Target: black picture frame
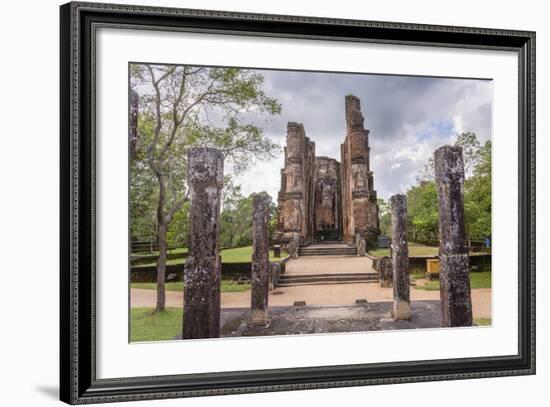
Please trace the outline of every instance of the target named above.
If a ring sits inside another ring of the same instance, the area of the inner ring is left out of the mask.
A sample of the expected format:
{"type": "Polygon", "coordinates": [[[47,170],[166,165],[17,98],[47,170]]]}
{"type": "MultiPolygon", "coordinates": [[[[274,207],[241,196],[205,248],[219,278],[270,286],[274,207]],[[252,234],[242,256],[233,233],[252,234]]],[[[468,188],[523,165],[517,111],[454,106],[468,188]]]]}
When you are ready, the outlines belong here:
{"type": "Polygon", "coordinates": [[[60,6],[60,157],[60,219],[60,399],[67,403],[76,404],[305,389],[533,374],[535,370],[535,33],[524,31],[321,18],[121,5],[73,2],[60,6]],[[519,58],[519,164],[518,295],[519,301],[518,354],[507,356],[330,366],[180,375],[103,379],[96,379],[95,314],[95,211],[94,88],[95,82],[93,38],[97,27],[107,25],[137,30],[180,30],[223,34],[362,42],[515,51],[519,58]]]}

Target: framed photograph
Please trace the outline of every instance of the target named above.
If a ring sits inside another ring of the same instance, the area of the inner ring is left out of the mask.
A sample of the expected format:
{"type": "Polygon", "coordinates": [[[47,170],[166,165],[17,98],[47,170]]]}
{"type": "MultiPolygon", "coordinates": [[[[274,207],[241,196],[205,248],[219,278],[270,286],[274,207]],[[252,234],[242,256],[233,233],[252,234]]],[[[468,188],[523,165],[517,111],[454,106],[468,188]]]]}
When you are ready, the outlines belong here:
{"type": "Polygon", "coordinates": [[[535,374],[535,32],[507,30],[72,2],[60,7],[61,105],[61,266],[60,275],[61,361],[60,400],[76,404],[517,375],[535,374]]]}

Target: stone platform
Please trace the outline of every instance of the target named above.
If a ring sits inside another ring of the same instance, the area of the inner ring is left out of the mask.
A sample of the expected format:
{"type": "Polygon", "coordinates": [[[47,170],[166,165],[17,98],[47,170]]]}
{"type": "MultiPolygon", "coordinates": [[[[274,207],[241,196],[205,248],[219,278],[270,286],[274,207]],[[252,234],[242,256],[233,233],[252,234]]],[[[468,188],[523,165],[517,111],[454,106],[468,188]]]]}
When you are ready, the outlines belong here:
{"type": "Polygon", "coordinates": [[[286,264],[286,272],[279,277],[278,288],[283,289],[294,286],[303,285],[323,285],[348,284],[377,283],[379,279],[378,274],[372,267],[372,260],[366,257],[351,256],[341,257],[310,256],[289,260],[286,264]]]}
{"type": "MultiPolygon", "coordinates": [[[[414,301],[411,305],[411,319],[407,321],[392,321],[391,316],[392,302],[377,302],[361,304],[338,306],[307,306],[269,307],[269,323],[267,327],[249,326],[248,322],[251,311],[247,308],[228,308],[222,309],[221,318],[221,337],[293,335],[346,332],[357,332],[404,329],[433,328],[440,327],[440,310],[439,301],[414,301]]],[[[173,339],[181,339],[180,335],[173,339]]]]}

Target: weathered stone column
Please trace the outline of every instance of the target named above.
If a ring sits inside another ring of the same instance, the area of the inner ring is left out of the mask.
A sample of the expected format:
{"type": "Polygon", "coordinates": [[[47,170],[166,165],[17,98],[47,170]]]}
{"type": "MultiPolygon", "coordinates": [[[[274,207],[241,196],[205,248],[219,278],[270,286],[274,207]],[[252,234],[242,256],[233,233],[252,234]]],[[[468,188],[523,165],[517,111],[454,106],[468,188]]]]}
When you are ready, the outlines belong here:
{"type": "Polygon", "coordinates": [[[269,249],[269,238],[268,233],[269,215],[270,197],[266,192],[262,192],[253,196],[253,245],[251,281],[251,317],[250,322],[255,325],[265,325],[267,322],[268,306],[268,299],[270,276],[269,249]]]}
{"type": "Polygon", "coordinates": [[[341,193],[343,204],[342,210],[344,230],[343,239],[348,242],[352,242],[357,231],[366,239],[367,244],[378,235],[378,218],[377,195],[373,188],[373,174],[370,168],[369,130],[364,128],[364,118],[361,111],[361,104],[358,97],[349,94],[345,98],[346,138],[341,147],[341,193]]]}
{"type": "Polygon", "coordinates": [[[469,273],[469,261],[465,235],[463,192],[464,176],[464,168],[462,152],[462,148],[457,146],[443,146],[435,151],[435,174],[438,193],[439,207],[439,233],[440,245],[439,249],[440,269],[440,291],[442,318],[441,327],[471,326],[473,322],[469,273]]]}
{"type": "Polygon", "coordinates": [[[297,236],[303,243],[310,243],[313,236],[314,226],[313,217],[314,203],[313,199],[314,191],[313,175],[314,171],[315,144],[306,137],[303,125],[295,122],[288,122],[287,127],[284,168],[281,172],[281,188],[278,195],[279,212],[277,233],[281,242],[287,243],[297,236]]]}
{"type": "Polygon", "coordinates": [[[390,198],[392,217],[392,257],[393,279],[393,317],[395,320],[410,319],[410,299],[409,276],[409,268],[408,245],[406,233],[407,213],[407,204],[406,195],[395,195],[390,198]]]}
{"type": "Polygon", "coordinates": [[[183,339],[211,338],[220,336],[220,294],[221,264],[218,239],[219,227],[220,202],[223,184],[223,156],[220,150],[210,148],[193,148],[188,151],[188,186],[190,190],[191,205],[190,210],[189,255],[186,261],[184,275],[185,286],[184,291],[183,339]]]}

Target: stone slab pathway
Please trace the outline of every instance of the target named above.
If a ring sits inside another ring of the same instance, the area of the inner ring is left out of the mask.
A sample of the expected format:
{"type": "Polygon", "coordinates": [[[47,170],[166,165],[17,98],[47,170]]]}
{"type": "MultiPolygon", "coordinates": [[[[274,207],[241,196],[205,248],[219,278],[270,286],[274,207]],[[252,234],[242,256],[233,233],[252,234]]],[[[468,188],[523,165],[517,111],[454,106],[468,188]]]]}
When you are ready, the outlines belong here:
{"type": "MultiPolygon", "coordinates": [[[[291,335],[345,332],[358,332],[401,329],[438,328],[440,324],[440,316],[439,301],[419,301],[411,305],[411,321],[394,321],[389,319],[392,306],[392,302],[380,302],[347,306],[336,306],[274,307],[270,308],[269,317],[269,325],[265,327],[250,326],[247,324],[250,314],[249,309],[235,308],[223,309],[221,319],[221,337],[262,336],[291,335]]],[[[182,336],[177,336],[173,339],[180,339],[182,336]]]]}
{"type": "Polygon", "coordinates": [[[372,267],[372,260],[367,257],[349,256],[307,256],[289,260],[286,264],[286,270],[285,275],[299,275],[322,274],[366,273],[372,273],[376,272],[372,267]]]}

